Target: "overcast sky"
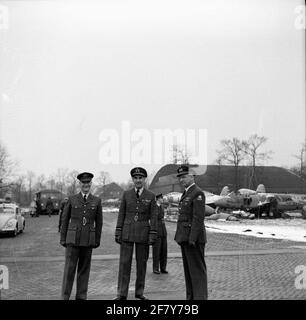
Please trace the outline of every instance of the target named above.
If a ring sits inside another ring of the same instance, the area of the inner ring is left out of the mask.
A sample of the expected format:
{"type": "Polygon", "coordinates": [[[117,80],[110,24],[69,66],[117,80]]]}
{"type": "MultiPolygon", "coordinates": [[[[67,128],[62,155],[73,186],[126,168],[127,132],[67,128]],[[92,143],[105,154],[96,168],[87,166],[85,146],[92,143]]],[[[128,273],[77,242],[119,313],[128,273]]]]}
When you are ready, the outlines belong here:
{"type": "MultiPolygon", "coordinates": [[[[305,80],[304,30],[295,29],[296,7],[304,2],[296,0],[265,0],[149,1],[62,1],[1,1],[0,5],[8,7],[9,16],[8,27],[0,30],[0,140],[7,148],[11,156],[19,161],[21,171],[31,170],[48,175],[61,167],[96,172],[102,170],[109,172],[114,181],[125,181],[129,176],[129,171],[134,164],[103,165],[98,157],[103,143],[98,138],[104,128],[113,128],[120,134],[122,120],[130,121],[131,129],[148,128],[153,134],[153,129],[178,128],[207,129],[207,145],[208,163],[214,163],[220,139],[236,137],[243,139],[254,133],[268,137],[267,149],[273,150],[273,160],[266,161],[266,165],[290,166],[297,161],[292,156],[297,153],[304,138],[305,80]]],[[[150,170],[158,170],[161,165],[143,165],[150,170]]]]}

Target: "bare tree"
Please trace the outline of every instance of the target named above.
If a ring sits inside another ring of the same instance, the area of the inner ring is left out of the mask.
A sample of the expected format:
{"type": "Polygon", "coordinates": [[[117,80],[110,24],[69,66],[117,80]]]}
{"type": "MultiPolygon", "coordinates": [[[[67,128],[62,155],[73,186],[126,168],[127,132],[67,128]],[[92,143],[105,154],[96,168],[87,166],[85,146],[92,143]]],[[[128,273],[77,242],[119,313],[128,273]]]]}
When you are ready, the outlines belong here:
{"type": "Polygon", "coordinates": [[[226,162],[235,166],[235,190],[237,191],[239,186],[238,185],[238,172],[239,166],[244,159],[245,158],[244,147],[244,142],[235,137],[231,139],[226,139],[221,141],[221,149],[217,151],[218,155],[218,159],[219,158],[226,162]]]}
{"type": "Polygon", "coordinates": [[[259,152],[259,149],[267,142],[267,138],[263,136],[258,136],[257,134],[253,134],[245,141],[243,141],[243,150],[246,156],[250,161],[252,169],[251,170],[251,174],[249,182],[249,188],[251,187],[255,188],[258,183],[257,179],[256,178],[256,164],[261,161],[271,158],[272,151],[269,151],[259,152]]]}
{"type": "Polygon", "coordinates": [[[1,144],[0,145],[0,178],[3,184],[4,183],[8,183],[9,180],[12,176],[14,169],[15,164],[10,157],[8,153],[6,148],[1,144]]]}
{"type": "Polygon", "coordinates": [[[293,156],[299,161],[298,168],[298,170],[292,170],[294,171],[302,178],[304,179],[305,177],[305,161],[306,145],[304,144],[303,143],[299,151],[299,154],[293,156]]]}
{"type": "Polygon", "coordinates": [[[56,185],[56,181],[54,177],[52,176],[54,175],[50,175],[46,182],[47,187],[50,189],[54,189],[56,185]]]}
{"type": "Polygon", "coordinates": [[[27,171],[26,177],[28,182],[28,199],[27,199],[29,203],[31,202],[32,198],[32,193],[33,181],[35,177],[35,173],[32,171],[27,171]]]}
{"type": "Polygon", "coordinates": [[[35,187],[34,187],[36,191],[46,188],[46,178],[44,174],[42,174],[38,176],[36,180],[35,187]]]}
{"type": "Polygon", "coordinates": [[[174,164],[178,164],[178,147],[177,145],[173,145],[171,152],[172,150],[172,158],[171,162],[174,164]]]}
{"type": "Polygon", "coordinates": [[[101,191],[104,187],[106,185],[110,183],[111,181],[110,175],[108,172],[104,171],[100,171],[97,176],[93,181],[94,181],[92,185],[92,189],[94,194],[97,193],[101,193],[101,191]]]}
{"type": "Polygon", "coordinates": [[[67,187],[67,193],[68,195],[72,195],[76,194],[77,190],[77,179],[78,171],[74,170],[73,170],[67,173],[67,181],[66,179],[67,187]]]}
{"type": "Polygon", "coordinates": [[[188,151],[187,151],[185,147],[175,144],[172,148],[172,157],[171,162],[174,164],[189,164],[190,160],[190,155],[188,151]]]}
{"type": "Polygon", "coordinates": [[[56,173],[55,178],[56,176],[56,187],[61,193],[65,193],[66,185],[67,184],[68,170],[67,168],[59,168],[56,173]]]}
{"type": "Polygon", "coordinates": [[[100,171],[98,175],[95,180],[96,184],[103,187],[104,186],[107,184],[109,184],[111,181],[110,175],[109,173],[104,171],[100,171]]]}
{"type": "Polygon", "coordinates": [[[221,184],[220,179],[221,181],[221,168],[223,164],[226,160],[226,158],[224,154],[219,154],[216,160],[217,161],[215,161],[218,166],[218,170],[217,181],[218,187],[220,187],[220,189],[225,186],[223,186],[219,185],[221,184]]]}
{"type": "Polygon", "coordinates": [[[13,187],[12,185],[11,191],[17,203],[21,203],[22,201],[22,193],[25,189],[25,184],[26,178],[24,175],[20,175],[17,180],[13,182],[13,187]]]}

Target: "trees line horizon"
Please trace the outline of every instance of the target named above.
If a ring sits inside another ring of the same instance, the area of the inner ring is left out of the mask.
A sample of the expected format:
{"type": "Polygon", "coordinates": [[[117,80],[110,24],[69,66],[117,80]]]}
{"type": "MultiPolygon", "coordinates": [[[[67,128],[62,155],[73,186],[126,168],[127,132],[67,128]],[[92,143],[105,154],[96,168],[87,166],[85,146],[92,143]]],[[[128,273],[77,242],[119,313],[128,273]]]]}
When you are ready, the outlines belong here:
{"type": "MultiPolygon", "coordinates": [[[[33,199],[35,192],[44,189],[55,189],[67,195],[71,195],[76,193],[78,189],[78,183],[76,177],[79,172],[76,170],[70,170],[67,168],[60,168],[54,173],[47,176],[43,174],[36,174],[30,170],[23,174],[16,176],[15,172],[18,165],[9,155],[6,148],[0,143],[0,198],[4,197],[5,193],[11,192],[17,202],[29,204],[33,199]]],[[[253,187],[256,182],[256,168],[263,161],[270,159],[273,153],[270,149],[262,151],[263,146],[267,142],[268,138],[254,134],[245,139],[240,139],[236,137],[229,139],[224,139],[220,141],[220,148],[216,150],[217,157],[213,164],[218,165],[220,171],[222,165],[233,165],[235,168],[235,174],[234,181],[235,191],[237,191],[238,185],[239,167],[243,165],[252,167],[250,174],[248,187],[253,187]]],[[[297,160],[297,164],[287,168],[304,180],[306,180],[306,146],[304,142],[296,155],[291,155],[297,160]]],[[[174,144],[172,148],[172,157],[169,162],[173,164],[192,164],[192,156],[183,145],[174,144]]],[[[109,172],[100,170],[93,181],[92,192],[95,194],[99,193],[104,186],[114,181],[111,178],[109,172]]],[[[116,182],[122,189],[126,190],[132,186],[132,181],[130,177],[127,182],[116,182]]],[[[149,174],[147,184],[147,188],[156,172],[152,170],[149,174]]]]}

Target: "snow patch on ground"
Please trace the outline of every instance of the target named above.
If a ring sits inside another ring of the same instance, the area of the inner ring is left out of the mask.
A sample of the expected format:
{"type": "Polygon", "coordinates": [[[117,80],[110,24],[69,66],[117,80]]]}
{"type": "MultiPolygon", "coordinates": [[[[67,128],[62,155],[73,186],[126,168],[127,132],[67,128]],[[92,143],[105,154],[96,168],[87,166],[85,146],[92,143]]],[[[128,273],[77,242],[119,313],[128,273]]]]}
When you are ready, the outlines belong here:
{"type": "Polygon", "coordinates": [[[269,220],[263,219],[258,220],[238,221],[206,221],[205,224],[207,231],[213,232],[224,233],[230,233],[263,238],[268,238],[279,239],[302,242],[306,242],[306,220],[300,219],[292,219],[288,220],[282,219],[273,219],[269,220]]]}
{"type": "Polygon", "coordinates": [[[117,213],[119,212],[119,208],[113,207],[105,207],[107,206],[103,207],[103,213],[117,213]]]}

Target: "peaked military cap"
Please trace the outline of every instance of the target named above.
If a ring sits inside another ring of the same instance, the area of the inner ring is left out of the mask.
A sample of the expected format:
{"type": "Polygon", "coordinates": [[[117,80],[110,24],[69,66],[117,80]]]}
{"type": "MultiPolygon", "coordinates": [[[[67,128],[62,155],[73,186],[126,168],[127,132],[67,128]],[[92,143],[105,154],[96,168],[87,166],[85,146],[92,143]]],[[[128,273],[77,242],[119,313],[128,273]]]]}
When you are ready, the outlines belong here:
{"type": "Polygon", "coordinates": [[[81,181],[82,182],[87,183],[85,182],[90,182],[94,176],[92,173],[87,172],[83,172],[83,173],[78,174],[77,179],[81,181]]]}
{"type": "Polygon", "coordinates": [[[162,198],[163,196],[163,194],[161,193],[156,195],[156,199],[162,198]]]}
{"type": "Polygon", "coordinates": [[[180,165],[177,170],[177,177],[179,177],[183,175],[189,174],[189,167],[186,165],[180,165]]]}
{"type": "Polygon", "coordinates": [[[137,167],[133,168],[130,172],[131,176],[133,177],[138,176],[147,177],[147,171],[143,168],[140,167],[137,167]]]}

